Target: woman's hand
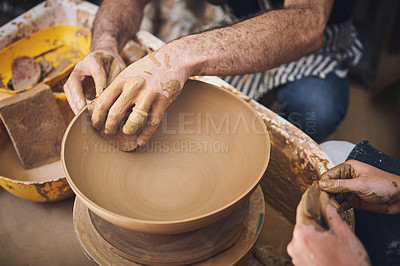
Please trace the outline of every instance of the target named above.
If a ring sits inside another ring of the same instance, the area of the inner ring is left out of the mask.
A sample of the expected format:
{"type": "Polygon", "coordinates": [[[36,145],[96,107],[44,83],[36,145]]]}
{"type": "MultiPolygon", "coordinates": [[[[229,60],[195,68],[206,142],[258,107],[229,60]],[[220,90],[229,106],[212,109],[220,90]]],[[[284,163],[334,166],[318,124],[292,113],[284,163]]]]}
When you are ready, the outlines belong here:
{"type": "Polygon", "coordinates": [[[369,259],[366,251],[361,243],[347,225],[341,218],[334,207],[328,204],[326,208],[326,213],[329,230],[319,230],[314,225],[307,222],[303,207],[301,201],[297,208],[296,224],[293,232],[293,236],[292,240],[287,247],[287,252],[292,258],[293,265],[303,265],[307,266],[316,265],[332,266],[357,265],[370,265],[369,259]]]}
{"type": "Polygon", "coordinates": [[[90,53],[81,61],[77,63],[64,86],[64,90],[71,108],[76,115],[87,103],[82,84],[83,79],[86,77],[92,77],[94,81],[96,90],[96,96],[99,96],[102,92],[120,72],[125,66],[125,65],[122,59],[116,52],[112,52],[113,49],[109,49],[105,50],[97,50],[90,53]]]}
{"type": "Polygon", "coordinates": [[[178,96],[184,84],[189,76],[189,72],[184,70],[184,66],[176,56],[172,57],[162,49],[148,55],[140,60],[130,65],[116,77],[109,87],[96,99],[92,117],[93,126],[98,129],[104,128],[105,134],[114,134],[121,128],[123,133],[129,135],[135,134],[144,124],[147,118],[147,124],[138,138],[138,143],[141,147],[147,142],[161,121],[164,113],[169,104],[178,96]],[[125,123],[123,119],[126,113],[131,107],[132,109],[125,123]]]}
{"type": "Polygon", "coordinates": [[[339,194],[336,198],[341,205],[348,203],[349,207],[358,208],[370,211],[391,214],[395,214],[400,212],[400,176],[389,173],[367,164],[354,160],[350,160],[333,168],[324,173],[319,184],[322,189],[330,193],[345,193],[339,194]]]}

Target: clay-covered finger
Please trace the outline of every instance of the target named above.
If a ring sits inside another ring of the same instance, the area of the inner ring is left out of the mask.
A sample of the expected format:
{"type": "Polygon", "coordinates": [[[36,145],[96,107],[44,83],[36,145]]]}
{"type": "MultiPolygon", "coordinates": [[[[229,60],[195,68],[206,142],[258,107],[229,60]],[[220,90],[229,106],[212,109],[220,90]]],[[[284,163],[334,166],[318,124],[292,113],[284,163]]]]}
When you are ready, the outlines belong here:
{"type": "Polygon", "coordinates": [[[92,116],[92,123],[94,128],[100,129],[102,128],[107,115],[108,111],[122,91],[122,88],[124,80],[125,79],[117,78],[111,84],[96,100],[92,116]]]}
{"type": "Polygon", "coordinates": [[[327,216],[327,220],[330,229],[336,232],[341,231],[346,231],[350,232],[350,229],[347,224],[343,221],[341,217],[337,211],[333,206],[329,205],[328,204],[325,211],[327,216]]]}
{"type": "Polygon", "coordinates": [[[96,97],[99,97],[105,88],[106,88],[107,76],[106,72],[103,67],[99,67],[99,68],[95,70],[92,74],[93,79],[95,84],[96,93],[96,97]]]}
{"type": "Polygon", "coordinates": [[[71,108],[76,115],[82,108],[86,106],[86,99],[83,93],[82,87],[81,76],[76,72],[72,72],[69,78],[65,84],[64,85],[64,90],[66,94],[68,102],[71,108]]]}
{"type": "Polygon", "coordinates": [[[106,86],[110,85],[114,79],[118,76],[122,69],[120,65],[116,59],[114,59],[111,64],[108,72],[107,77],[106,86]]]}
{"type": "Polygon", "coordinates": [[[133,105],[136,100],[139,93],[144,84],[144,79],[137,77],[131,77],[126,80],[123,90],[121,94],[109,110],[105,126],[105,134],[114,134],[117,130],[120,122],[124,116],[129,107],[133,105]]]}
{"type": "Polygon", "coordinates": [[[355,178],[355,173],[354,169],[351,165],[351,164],[346,163],[342,163],[325,172],[321,177],[321,180],[334,179],[348,179],[355,178]]]}
{"type": "Polygon", "coordinates": [[[145,145],[151,137],[159,125],[162,120],[162,118],[168,105],[165,101],[159,101],[154,104],[153,104],[151,113],[150,113],[148,118],[146,127],[138,138],[138,145],[141,146],[145,145]]]}
{"type": "Polygon", "coordinates": [[[139,96],[139,97],[135,105],[132,109],[132,111],[122,129],[123,133],[128,135],[133,134],[141,127],[142,127],[148,115],[149,110],[153,102],[155,97],[154,93],[144,93],[139,96]]]}

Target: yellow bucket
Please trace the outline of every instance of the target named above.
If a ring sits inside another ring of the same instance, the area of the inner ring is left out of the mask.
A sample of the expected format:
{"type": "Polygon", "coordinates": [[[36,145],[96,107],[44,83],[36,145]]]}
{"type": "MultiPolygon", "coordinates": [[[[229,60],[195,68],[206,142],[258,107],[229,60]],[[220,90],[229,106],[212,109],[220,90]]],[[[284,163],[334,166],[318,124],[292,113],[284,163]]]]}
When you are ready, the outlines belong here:
{"type": "MultiPolygon", "coordinates": [[[[2,58],[2,63],[0,66],[0,92],[12,95],[23,91],[15,91],[7,88],[7,83],[12,78],[11,65],[13,60],[19,56],[29,56],[38,61],[44,58],[47,61],[53,66],[53,71],[40,82],[51,86],[54,92],[54,85],[58,84],[69,75],[76,63],[89,53],[91,41],[91,33],[88,29],[76,26],[68,25],[58,25],[39,31],[19,40],[0,51],[0,58],[2,58]]],[[[5,157],[1,160],[5,163],[0,169],[0,184],[4,189],[17,196],[29,200],[43,202],[61,200],[74,195],[66,180],[63,173],[50,168],[35,170],[37,172],[32,172],[32,170],[24,170],[16,154],[9,137],[2,122],[0,120],[0,157],[5,157]]],[[[68,124],[74,115],[67,102],[65,95],[61,89],[53,93],[64,119],[68,124]]]]}

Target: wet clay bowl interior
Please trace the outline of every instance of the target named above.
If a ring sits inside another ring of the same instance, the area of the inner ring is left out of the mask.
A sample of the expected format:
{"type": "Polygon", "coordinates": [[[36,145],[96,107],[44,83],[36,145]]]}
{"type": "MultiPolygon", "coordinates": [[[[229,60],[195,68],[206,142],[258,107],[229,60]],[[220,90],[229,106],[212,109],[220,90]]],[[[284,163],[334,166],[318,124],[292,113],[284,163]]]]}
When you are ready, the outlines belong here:
{"type": "Polygon", "coordinates": [[[186,83],[181,94],[168,108],[161,123],[147,145],[132,152],[124,152],[116,150],[91,127],[89,113],[85,110],[78,114],[67,128],[62,145],[62,158],[64,170],[72,189],[89,209],[104,219],[116,225],[132,230],[151,233],[164,234],[182,233],[204,227],[228,215],[253,191],[265,171],[269,161],[270,143],[264,122],[246,102],[237,96],[223,89],[206,83],[191,80],[186,83]]]}

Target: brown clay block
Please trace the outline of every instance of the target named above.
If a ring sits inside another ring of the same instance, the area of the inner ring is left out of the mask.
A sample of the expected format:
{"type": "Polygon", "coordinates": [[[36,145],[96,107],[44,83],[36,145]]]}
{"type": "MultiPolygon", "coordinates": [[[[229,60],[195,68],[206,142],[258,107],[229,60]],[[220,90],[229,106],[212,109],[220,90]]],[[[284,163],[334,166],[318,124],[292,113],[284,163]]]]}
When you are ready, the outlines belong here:
{"type": "Polygon", "coordinates": [[[0,116],[5,125],[21,162],[25,169],[29,169],[50,163],[60,159],[61,142],[66,125],[62,117],[50,87],[46,85],[39,85],[27,91],[0,101],[0,116]]]}

